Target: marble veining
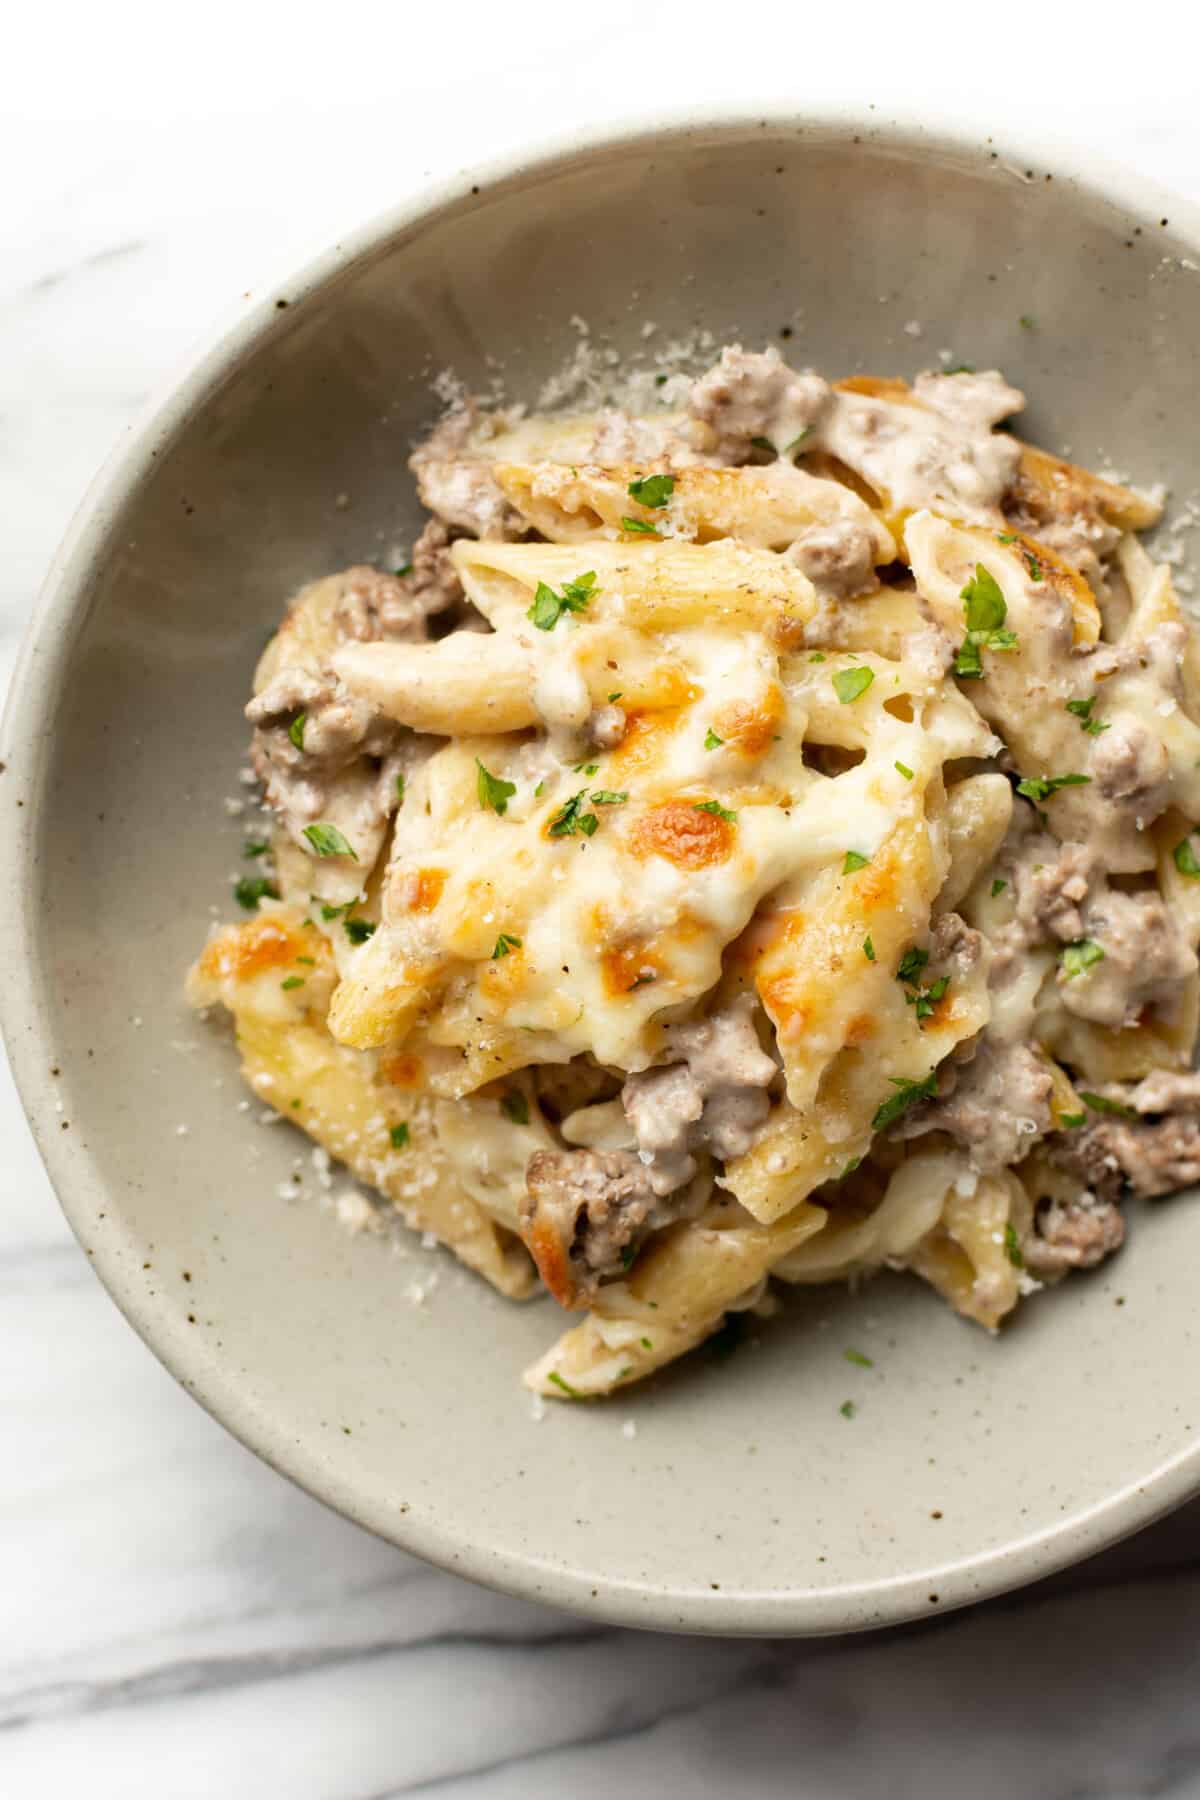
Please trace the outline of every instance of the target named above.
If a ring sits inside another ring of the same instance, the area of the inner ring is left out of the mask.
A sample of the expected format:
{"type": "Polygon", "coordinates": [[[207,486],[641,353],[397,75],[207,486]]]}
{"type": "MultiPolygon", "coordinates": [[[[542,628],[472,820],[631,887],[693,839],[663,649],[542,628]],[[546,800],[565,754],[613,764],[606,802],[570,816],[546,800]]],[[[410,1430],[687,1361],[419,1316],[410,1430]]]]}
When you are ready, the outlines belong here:
{"type": "MultiPolygon", "coordinates": [[[[327,1513],[230,1440],[163,1372],[99,1289],[62,1221],[7,1081],[0,1112],[0,1795],[355,1800],[437,1792],[448,1797],[803,1796],[807,1800],[1143,1800],[1200,1794],[1200,1502],[1067,1575],[973,1611],[872,1637],[816,1642],[677,1640],[595,1627],[436,1572],[327,1513]]],[[[669,64],[626,53],[648,30],[644,7],[616,0],[603,46],[585,15],[537,2],[551,34],[513,32],[493,9],[467,5],[447,59],[437,17],[397,24],[391,8],[361,8],[388,48],[313,38],[238,12],[235,57],[225,29],[202,30],[157,84],[137,29],[128,56],[86,22],[69,70],[55,53],[55,10],[20,27],[0,145],[14,181],[0,250],[0,518],[0,682],[6,682],[41,573],[91,473],[141,405],[221,309],[348,223],[458,163],[614,111],[614,92],[631,115],[711,89],[712,50],[671,30],[669,64]]],[[[1070,67],[1054,125],[1195,195],[1200,192],[1200,132],[1189,97],[1194,58],[1157,56],[1154,82],[1130,89],[1120,50],[1050,19],[1040,65],[1070,67]]],[[[1043,127],[1042,84],[1000,80],[993,27],[946,8],[943,22],[889,44],[889,88],[940,104],[970,66],[975,128],[980,108],[1017,127],[1043,127]]],[[[779,27],[792,69],[829,68],[823,94],[866,95],[848,20],[779,27]]],[[[760,74],[751,66],[722,74],[726,98],[762,99],[760,74]]]]}

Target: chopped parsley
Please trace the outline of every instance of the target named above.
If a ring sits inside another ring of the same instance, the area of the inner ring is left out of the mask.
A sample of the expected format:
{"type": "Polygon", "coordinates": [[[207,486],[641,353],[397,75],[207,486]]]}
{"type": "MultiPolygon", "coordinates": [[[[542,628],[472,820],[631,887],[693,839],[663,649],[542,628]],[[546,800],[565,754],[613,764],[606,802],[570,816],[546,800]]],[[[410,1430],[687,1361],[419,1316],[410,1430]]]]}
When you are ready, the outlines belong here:
{"type": "Polygon", "coordinates": [[[574,1401],[583,1398],[580,1392],[568,1383],[558,1371],[552,1371],[547,1375],[547,1380],[558,1388],[574,1401]]]}
{"type": "Polygon", "coordinates": [[[1009,1221],[1004,1228],[1004,1251],[1007,1259],[1014,1268],[1024,1269],[1024,1261],[1017,1232],[1013,1224],[1009,1221]]]}
{"type": "Polygon", "coordinates": [[[607,704],[613,704],[622,698],[622,691],[618,690],[607,694],[607,704]]]}
{"type": "Polygon", "coordinates": [[[1172,854],[1175,866],[1181,875],[1193,879],[1200,879],[1200,861],[1198,861],[1192,848],[1190,836],[1185,836],[1175,847],[1172,854]]]}
{"type": "Polygon", "coordinates": [[[1093,719],[1091,715],[1096,699],[1094,695],[1085,701],[1076,699],[1065,702],[1065,710],[1080,720],[1081,729],[1088,735],[1097,736],[1110,728],[1108,723],[1093,719]]]}
{"type": "Polygon", "coordinates": [[[1016,784],[1016,793],[1036,803],[1049,797],[1061,789],[1073,786],[1090,784],[1092,778],[1077,772],[1055,777],[1025,778],[1016,784]]]}
{"type": "Polygon", "coordinates": [[[848,704],[858,699],[871,685],[874,679],[874,671],[863,666],[837,671],[831,679],[840,704],[848,704]]]}
{"type": "Polygon", "coordinates": [[[975,373],[976,369],[975,365],[963,362],[945,368],[940,372],[945,376],[950,376],[962,373],[975,373]]]}
{"type": "Polygon", "coordinates": [[[995,878],[992,882],[990,892],[993,898],[998,896],[1008,885],[1007,880],[1002,878],[995,878]]]}
{"type": "Polygon", "coordinates": [[[785,445],[781,454],[788,457],[811,435],[814,428],[810,425],[802,428],[795,438],[785,445]]]}
{"type": "Polygon", "coordinates": [[[1093,1092],[1081,1091],[1080,1096],[1088,1108],[1097,1113],[1114,1115],[1134,1119],[1138,1117],[1136,1109],[1120,1102],[1112,1100],[1093,1092]]]}
{"type": "Polygon", "coordinates": [[[301,711],[292,721],[288,729],[289,739],[296,748],[302,751],[304,747],[304,736],[307,714],[301,711]]]}
{"type": "Polygon", "coordinates": [[[279,891],[274,882],[268,878],[243,876],[234,884],[234,898],[240,906],[248,910],[256,909],[261,899],[266,898],[279,899],[279,891]]]}
{"type": "Polygon", "coordinates": [[[664,386],[668,380],[668,375],[665,373],[657,373],[654,378],[654,386],[659,387],[664,386]]]}
{"type": "Polygon", "coordinates": [[[915,772],[909,766],[898,760],[894,762],[894,766],[904,779],[912,781],[915,772]]]}
{"type": "Polygon", "coordinates": [[[863,942],[863,951],[864,955],[868,961],[874,963],[876,960],[876,954],[871,937],[868,933],[863,942]]]}
{"type": "Polygon", "coordinates": [[[653,1346],[652,1341],[647,1337],[642,1336],[639,1340],[640,1346],[647,1350],[652,1350],[653,1346]]]}
{"type": "Polygon", "coordinates": [[[839,1409],[841,1416],[846,1419],[852,1419],[856,1414],[857,1409],[855,1404],[852,1400],[847,1400],[842,1403],[839,1409]]]}
{"type": "Polygon", "coordinates": [[[286,991],[294,989],[304,985],[304,978],[296,975],[292,975],[281,981],[281,988],[286,991]]]}
{"type": "Polygon", "coordinates": [[[1043,579],[1044,570],[1040,561],[1029,549],[1023,549],[1022,554],[1031,578],[1035,583],[1040,583],[1043,579]]]}
{"type": "Polygon", "coordinates": [[[481,808],[494,811],[498,815],[504,815],[509,799],[517,793],[515,784],[494,776],[476,757],[477,779],[477,795],[481,808]]]}
{"type": "Polygon", "coordinates": [[[405,774],[399,773],[396,777],[396,792],[398,805],[403,803],[405,796],[405,774]]]}
{"type": "Polygon", "coordinates": [[[706,750],[711,751],[723,746],[724,740],[716,734],[710,726],[706,733],[703,746],[706,750]]]}
{"type": "Polygon", "coordinates": [[[871,1358],[854,1348],[846,1348],[843,1353],[845,1360],[857,1366],[868,1368],[874,1367],[874,1362],[871,1358]]]}
{"type": "Polygon", "coordinates": [[[548,828],[548,835],[552,837],[572,836],[578,833],[591,837],[599,827],[599,818],[594,812],[584,812],[583,807],[588,793],[585,787],[567,800],[550,822],[548,828]]]}
{"type": "Polygon", "coordinates": [[[1018,322],[1021,328],[1027,330],[1033,330],[1035,322],[1031,315],[1024,314],[1019,317],[1018,322]]]}
{"type": "Polygon", "coordinates": [[[855,872],[867,866],[870,862],[870,858],[850,849],[845,854],[842,869],[843,875],[855,872]]]}
{"type": "Polygon", "coordinates": [[[983,564],[977,563],[974,575],[961,591],[967,634],[956,656],[955,673],[961,678],[981,678],[983,674],[982,653],[984,649],[1007,650],[1014,648],[1017,642],[1016,634],[1004,627],[1008,609],[998,583],[983,564]]]}
{"type": "Polygon", "coordinates": [[[410,1141],[410,1127],[406,1121],[390,1126],[389,1133],[390,1141],[393,1148],[400,1149],[407,1147],[410,1141]]]}
{"type": "Polygon", "coordinates": [[[905,995],[906,1002],[915,1007],[915,1015],[919,1024],[931,1017],[937,1005],[945,995],[949,985],[949,976],[941,976],[926,988],[919,990],[915,989],[905,995]]]}
{"type": "Polygon", "coordinates": [[[526,615],[539,630],[551,631],[564,613],[576,614],[585,611],[594,591],[597,577],[594,571],[590,571],[564,584],[561,596],[544,582],[538,581],[533,602],[526,615]]]}
{"type": "Polygon", "coordinates": [[[751,446],[775,454],[775,446],[766,436],[758,435],[750,439],[751,446]]]}
{"type": "Polygon", "coordinates": [[[928,962],[929,954],[927,950],[914,947],[904,953],[897,969],[897,979],[905,983],[914,983],[918,975],[928,962]]]}
{"type": "Polygon", "coordinates": [[[299,955],[295,959],[297,963],[315,967],[315,958],[309,956],[299,955]]]}
{"type": "Polygon", "coordinates": [[[629,496],[638,503],[650,509],[658,509],[666,506],[674,490],[675,484],[674,477],[668,474],[654,474],[649,476],[639,478],[630,483],[627,489],[629,496]]]}
{"type": "Polygon", "coordinates": [[[634,534],[659,536],[658,532],[653,524],[624,516],[620,520],[622,529],[628,533],[634,534]]]}
{"type": "Polygon", "coordinates": [[[538,798],[542,796],[545,788],[545,779],[539,780],[534,790],[534,798],[538,798]]]}
{"type": "Polygon", "coordinates": [[[264,855],[269,851],[271,845],[266,841],[246,841],[243,846],[242,854],[244,858],[251,859],[264,855]]]}
{"type": "Polygon", "coordinates": [[[412,572],[413,564],[410,560],[397,567],[393,572],[396,577],[402,577],[406,576],[412,572]]]}
{"type": "Polygon", "coordinates": [[[935,1097],[937,1090],[936,1071],[932,1071],[923,1080],[915,1081],[905,1078],[889,1078],[890,1083],[898,1091],[881,1103],[872,1120],[872,1129],[877,1131],[889,1126],[913,1105],[921,1100],[935,1097]]]}
{"type": "Polygon", "coordinates": [[[819,651],[815,651],[808,656],[810,664],[822,663],[827,659],[825,653],[819,651]]]}
{"type": "Polygon", "coordinates": [[[1003,544],[1011,544],[1017,541],[1017,534],[1013,532],[997,533],[997,541],[1003,544]]]}
{"type": "Polygon", "coordinates": [[[1066,945],[1061,953],[1060,960],[1065,979],[1070,980],[1079,976],[1088,968],[1104,960],[1105,953],[1101,945],[1093,940],[1085,938],[1066,945]]]}
{"type": "Polygon", "coordinates": [[[348,902],[338,906],[323,903],[321,907],[322,919],[327,922],[339,917],[346,912],[353,902],[348,902]]]}
{"type": "Polygon", "coordinates": [[[861,1155],[848,1160],[836,1178],[840,1181],[844,1179],[854,1172],[860,1167],[862,1160],[861,1155]]]}
{"type": "Polygon", "coordinates": [[[346,855],[357,861],[357,854],[339,829],[328,822],[319,822],[304,828],[303,834],[312,846],[318,856],[346,855]]]}
{"type": "Polygon", "coordinates": [[[581,772],[589,777],[598,772],[599,763],[584,764],[573,765],[573,772],[581,772]]]}
{"type": "Polygon", "coordinates": [[[344,920],[344,927],[347,937],[353,945],[360,945],[366,942],[377,930],[377,926],[374,922],[358,917],[354,917],[344,920]]]}
{"type": "Polygon", "coordinates": [[[734,823],[737,818],[737,811],[725,808],[716,799],[695,804],[693,809],[719,818],[728,823],[734,823]]]}
{"type": "Polygon", "coordinates": [[[508,956],[512,950],[522,948],[522,940],[518,937],[501,932],[497,939],[490,960],[499,960],[508,956]]]}
{"type": "Polygon", "coordinates": [[[530,1121],[529,1103],[525,1095],[517,1089],[509,1089],[500,1098],[499,1104],[502,1112],[512,1123],[526,1127],[530,1121]]]}
{"type": "Polygon", "coordinates": [[[601,790],[592,790],[590,798],[595,805],[618,805],[626,803],[629,797],[628,791],[601,790]]]}
{"type": "Polygon", "coordinates": [[[1086,1117],[1086,1112],[1078,1113],[1064,1113],[1059,1113],[1058,1122],[1060,1127],[1071,1129],[1077,1128],[1085,1123],[1086,1117]]]}

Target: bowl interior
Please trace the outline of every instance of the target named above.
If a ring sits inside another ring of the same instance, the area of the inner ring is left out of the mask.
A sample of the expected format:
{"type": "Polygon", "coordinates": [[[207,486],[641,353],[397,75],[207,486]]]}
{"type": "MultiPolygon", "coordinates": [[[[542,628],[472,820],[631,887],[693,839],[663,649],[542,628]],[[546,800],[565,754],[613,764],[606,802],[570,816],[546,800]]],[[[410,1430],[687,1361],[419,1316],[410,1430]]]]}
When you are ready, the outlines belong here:
{"type": "Polygon", "coordinates": [[[719,1630],[830,1630],[925,1613],[1044,1571],[1138,1524],[1192,1484],[1195,1201],[1140,1209],[1121,1258],[1033,1303],[997,1341],[957,1319],[917,1281],[885,1277],[858,1293],[801,1291],[726,1358],[706,1351],[642,1391],[596,1407],[556,1406],[537,1424],[518,1374],[560,1326],[551,1304],[505,1304],[439,1252],[348,1237],[319,1202],[300,1135],[237,1107],[241,1092],[230,1038],[186,1014],[180,982],[213,913],[229,914],[242,830],[222,801],[238,794],[249,674],[284,599],[301,580],[409,542],[420,518],[404,462],[411,440],[440,410],[430,384],[440,371],[529,400],[574,351],[647,361],[690,332],[763,344],[829,371],[911,372],[939,358],[1001,366],[1032,398],[1022,430],[1040,443],[1190,492],[1200,317],[1172,229],[1055,171],[909,134],[773,125],[685,131],[613,145],[508,174],[390,226],[276,297],[189,381],[110,479],[61,562],[8,716],[9,793],[22,801],[12,883],[19,966],[7,1024],[27,1102],[74,1228],[134,1324],[201,1400],[274,1464],[372,1528],[467,1574],[632,1623],[719,1630]],[[307,1199],[284,1197],[299,1156],[307,1199]],[[849,1345],[874,1359],[869,1371],[844,1360],[849,1345]]]}

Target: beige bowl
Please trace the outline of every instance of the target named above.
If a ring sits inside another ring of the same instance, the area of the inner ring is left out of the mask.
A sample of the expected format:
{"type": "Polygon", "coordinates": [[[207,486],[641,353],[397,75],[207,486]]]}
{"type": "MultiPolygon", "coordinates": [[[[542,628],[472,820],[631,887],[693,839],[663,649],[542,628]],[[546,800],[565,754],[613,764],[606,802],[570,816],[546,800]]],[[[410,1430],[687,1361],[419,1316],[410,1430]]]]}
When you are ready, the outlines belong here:
{"type": "Polygon", "coordinates": [[[575,344],[574,314],[628,357],[698,327],[757,346],[792,334],[791,357],[826,368],[910,372],[946,349],[983,367],[997,362],[1034,397],[1026,429],[1037,440],[1190,491],[1200,356],[1200,220],[1137,182],[1008,149],[849,120],[778,117],[691,125],[575,146],[469,179],[373,224],[247,312],[120,448],[86,502],[50,574],[5,718],[5,1025],[19,1083],[52,1178],[80,1242],[136,1330],[204,1405],[272,1464],[353,1519],[437,1563],[498,1586],[627,1624],[724,1632],[828,1633],[925,1615],[1039,1576],[1132,1530],[1200,1488],[1194,1278],[1200,1223],[1191,1197],[1133,1210],[1131,1245],[1103,1270],[1034,1301],[998,1340],[957,1319],[917,1281],[886,1276],[859,1293],[803,1292],[726,1361],[703,1351],[641,1392],[532,1420],[519,1371],[556,1332],[549,1304],[506,1305],[435,1250],[398,1260],[381,1241],[349,1238],[322,1208],[279,1198],[302,1140],[243,1111],[231,1042],[185,1017],[180,980],[215,907],[227,911],[240,831],[222,812],[242,757],[242,705],[256,654],[285,597],[300,581],[410,538],[417,516],[404,454],[437,410],[429,381],[448,364],[471,386],[487,386],[498,358],[510,395],[530,397],[575,344]],[[440,1284],[421,1306],[407,1292],[436,1269],[440,1284]],[[874,1358],[869,1370],[844,1359],[850,1345],[874,1358]]]}

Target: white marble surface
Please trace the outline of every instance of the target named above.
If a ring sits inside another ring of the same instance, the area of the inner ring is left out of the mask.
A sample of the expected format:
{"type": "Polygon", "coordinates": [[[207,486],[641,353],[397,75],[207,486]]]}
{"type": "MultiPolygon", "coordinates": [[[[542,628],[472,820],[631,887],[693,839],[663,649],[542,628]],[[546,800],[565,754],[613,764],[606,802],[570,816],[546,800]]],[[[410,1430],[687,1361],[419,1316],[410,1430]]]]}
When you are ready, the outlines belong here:
{"type": "MultiPolygon", "coordinates": [[[[347,1799],[436,1790],[451,1796],[665,1795],[796,1795],[808,1800],[1200,1796],[1200,1504],[1060,1580],[981,1610],[875,1638],[808,1644],[668,1640],[592,1628],[439,1575],[339,1521],[255,1461],[172,1384],[97,1287],[62,1222],[9,1088],[0,1106],[0,1796],[347,1799]]],[[[410,20],[408,6],[207,5],[201,13],[119,3],[99,9],[49,3],[7,28],[0,189],[0,675],[6,676],[43,567],[88,478],[130,417],[223,308],[349,223],[434,175],[537,134],[699,99],[837,96],[951,110],[974,128],[1053,129],[1200,196],[1200,128],[1194,109],[1195,44],[1156,2],[1138,9],[1148,55],[1069,9],[1041,9],[1036,56],[1019,51],[1025,28],[1011,15],[863,4],[817,22],[795,3],[725,9],[700,0],[684,12],[613,0],[601,12],[563,4],[463,5],[410,20]]]]}

